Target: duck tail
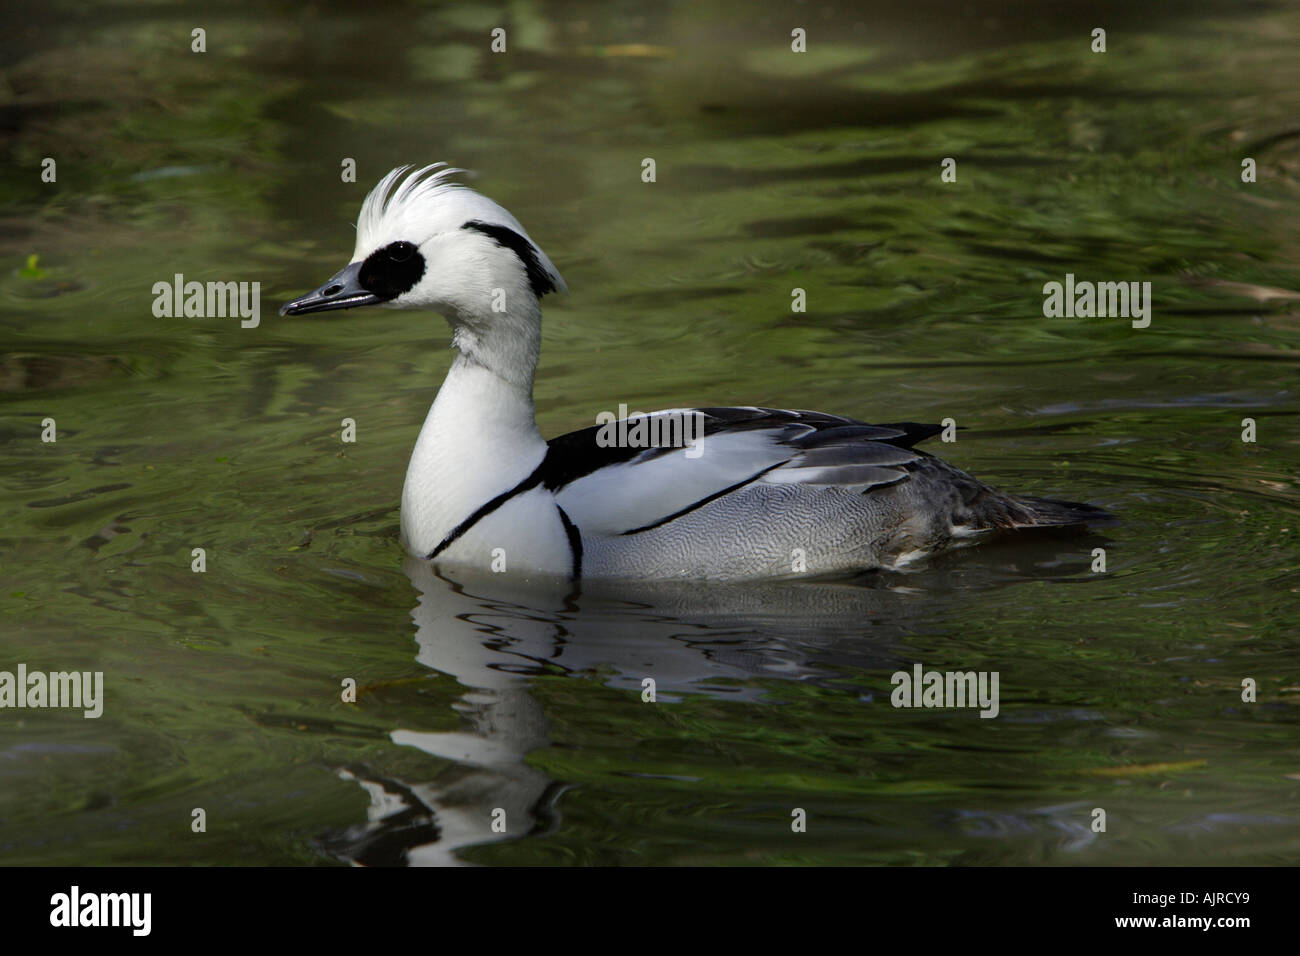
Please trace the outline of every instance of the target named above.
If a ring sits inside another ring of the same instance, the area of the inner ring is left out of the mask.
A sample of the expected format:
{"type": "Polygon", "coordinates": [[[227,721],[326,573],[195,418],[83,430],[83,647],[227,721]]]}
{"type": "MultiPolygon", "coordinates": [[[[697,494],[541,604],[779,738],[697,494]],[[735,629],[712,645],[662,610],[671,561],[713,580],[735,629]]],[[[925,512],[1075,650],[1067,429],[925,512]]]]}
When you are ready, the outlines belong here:
{"type": "Polygon", "coordinates": [[[1006,495],[1016,507],[1009,509],[1012,528],[1063,527],[1086,525],[1096,523],[1113,523],[1117,521],[1114,515],[1102,508],[1090,504],[1020,495],[1006,495]]]}

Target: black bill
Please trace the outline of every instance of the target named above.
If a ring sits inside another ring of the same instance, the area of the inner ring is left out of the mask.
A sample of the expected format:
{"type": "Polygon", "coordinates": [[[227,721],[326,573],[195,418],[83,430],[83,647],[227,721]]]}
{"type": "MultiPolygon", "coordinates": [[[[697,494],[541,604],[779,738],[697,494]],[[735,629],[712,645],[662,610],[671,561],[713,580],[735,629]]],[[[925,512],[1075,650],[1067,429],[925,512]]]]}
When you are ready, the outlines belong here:
{"type": "Polygon", "coordinates": [[[299,315],[382,303],[391,298],[375,294],[362,286],[359,279],[363,263],[354,261],[319,288],[287,303],[280,308],[279,315],[299,315]]]}

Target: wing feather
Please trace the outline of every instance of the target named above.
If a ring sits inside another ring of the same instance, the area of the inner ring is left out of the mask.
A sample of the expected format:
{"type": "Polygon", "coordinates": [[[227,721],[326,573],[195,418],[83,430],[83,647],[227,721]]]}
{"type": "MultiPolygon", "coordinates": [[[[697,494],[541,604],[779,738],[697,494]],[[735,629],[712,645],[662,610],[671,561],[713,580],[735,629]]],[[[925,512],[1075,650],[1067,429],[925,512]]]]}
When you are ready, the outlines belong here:
{"type": "Polygon", "coordinates": [[[910,423],[871,425],[845,417],[816,412],[755,407],[710,407],[666,410],[652,415],[697,413],[703,417],[702,453],[692,458],[689,449],[604,447],[599,442],[600,428],[595,426],[552,439],[543,467],[543,483],[555,493],[558,503],[582,532],[615,535],[665,522],[723,494],[733,493],[751,482],[839,487],[863,493],[906,480],[909,464],[928,456],[910,446],[940,431],[940,427],[910,423]]]}

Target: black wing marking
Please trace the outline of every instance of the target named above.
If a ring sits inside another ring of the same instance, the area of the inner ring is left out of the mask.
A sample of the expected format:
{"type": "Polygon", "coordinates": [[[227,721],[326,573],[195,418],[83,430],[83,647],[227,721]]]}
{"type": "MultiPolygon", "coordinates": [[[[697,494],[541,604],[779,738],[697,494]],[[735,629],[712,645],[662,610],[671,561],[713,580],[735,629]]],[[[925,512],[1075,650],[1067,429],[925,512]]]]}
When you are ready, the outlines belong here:
{"type": "MultiPolygon", "coordinates": [[[[704,407],[684,410],[704,415],[704,436],[747,431],[789,431],[788,437],[781,436],[794,452],[850,444],[860,448],[868,442],[881,443],[900,449],[912,449],[914,445],[941,432],[943,426],[908,422],[873,425],[842,416],[803,410],[788,410],[759,407],[704,407]]],[[[647,461],[678,450],[671,447],[637,448],[599,445],[597,438],[603,426],[590,426],[552,439],[548,443],[548,452],[540,468],[542,485],[553,492],[602,469],[632,461],[647,461]]],[[[912,460],[925,453],[917,452],[903,460],[912,460]]],[[[858,457],[859,463],[869,463],[858,457]]]]}

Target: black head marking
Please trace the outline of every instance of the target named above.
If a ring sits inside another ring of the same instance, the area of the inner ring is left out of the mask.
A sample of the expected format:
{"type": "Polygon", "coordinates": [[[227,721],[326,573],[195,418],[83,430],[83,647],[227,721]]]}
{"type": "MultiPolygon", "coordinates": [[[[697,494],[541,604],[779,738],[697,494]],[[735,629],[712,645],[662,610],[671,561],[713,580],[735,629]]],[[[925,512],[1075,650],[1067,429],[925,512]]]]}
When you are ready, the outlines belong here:
{"type": "Polygon", "coordinates": [[[363,263],[359,273],[359,283],[364,289],[385,300],[391,300],[408,291],[418,283],[425,273],[426,263],[416,246],[411,242],[397,241],[373,252],[363,263]]]}
{"type": "Polygon", "coordinates": [[[527,239],[510,228],[473,219],[463,224],[461,229],[470,229],[483,233],[491,238],[499,245],[514,251],[524,267],[532,290],[539,298],[548,292],[557,291],[554,281],[541,264],[536,247],[527,239]]]}

